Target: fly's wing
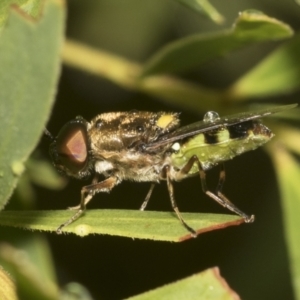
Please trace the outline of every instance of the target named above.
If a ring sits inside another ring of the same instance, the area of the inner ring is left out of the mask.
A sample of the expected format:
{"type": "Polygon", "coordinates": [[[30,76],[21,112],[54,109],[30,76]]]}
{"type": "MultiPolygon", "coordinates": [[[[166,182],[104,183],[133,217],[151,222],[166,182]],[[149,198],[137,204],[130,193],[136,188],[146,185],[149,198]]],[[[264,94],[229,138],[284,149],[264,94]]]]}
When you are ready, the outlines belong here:
{"type": "Polygon", "coordinates": [[[165,135],[155,142],[144,145],[144,149],[149,151],[154,150],[162,146],[182,139],[191,136],[201,133],[240,123],[241,123],[263,117],[289,109],[293,108],[297,106],[297,104],[292,104],[290,105],[280,106],[267,109],[264,109],[252,112],[245,112],[228,116],[223,117],[215,121],[209,122],[200,121],[177,129],[175,131],[165,135]]]}

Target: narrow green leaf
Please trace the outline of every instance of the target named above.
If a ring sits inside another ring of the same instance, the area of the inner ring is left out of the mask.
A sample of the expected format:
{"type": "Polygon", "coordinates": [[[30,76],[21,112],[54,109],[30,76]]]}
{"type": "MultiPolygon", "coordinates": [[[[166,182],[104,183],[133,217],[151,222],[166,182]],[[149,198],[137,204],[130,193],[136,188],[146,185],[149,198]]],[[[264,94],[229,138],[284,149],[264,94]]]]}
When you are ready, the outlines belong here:
{"type": "Polygon", "coordinates": [[[218,110],[216,102],[221,98],[220,92],[202,87],[198,85],[187,82],[174,77],[166,76],[154,76],[143,78],[143,80],[139,80],[142,68],[141,65],[124,58],[102,50],[93,48],[89,46],[71,40],[67,40],[64,46],[62,55],[64,63],[69,66],[97,76],[101,78],[105,78],[113,83],[126,89],[147,93],[162,99],[169,103],[176,104],[180,107],[201,113],[207,108],[209,103],[210,109],[218,110]],[[200,98],[204,101],[199,101],[200,98]]]}
{"type": "MultiPolygon", "coordinates": [[[[276,139],[282,143],[286,149],[290,150],[290,151],[300,155],[300,131],[297,127],[293,127],[288,125],[284,125],[281,123],[273,123],[272,121],[272,127],[271,127],[274,133],[276,133],[276,139]]],[[[299,120],[300,109],[296,110],[298,114],[298,122],[299,120]]]]}
{"type": "Polygon", "coordinates": [[[160,73],[181,72],[196,68],[201,64],[207,61],[235,50],[248,45],[264,41],[277,40],[283,39],[292,36],[293,30],[287,24],[256,11],[245,11],[239,15],[238,19],[231,29],[209,34],[202,34],[191,36],[169,44],[160,50],[145,64],[142,76],[147,76],[160,73]]]}
{"type": "Polygon", "coordinates": [[[23,249],[21,250],[7,243],[0,243],[0,264],[5,267],[5,270],[0,266],[0,292],[1,300],[58,300],[93,300],[87,289],[81,285],[75,282],[70,283],[65,286],[63,290],[59,290],[58,286],[48,277],[44,277],[44,270],[36,268],[35,257],[30,256],[27,251],[23,249]],[[10,274],[6,273],[6,269],[10,274]]]}
{"type": "Polygon", "coordinates": [[[85,287],[80,284],[75,282],[71,282],[66,285],[61,292],[59,300],[93,300],[93,299],[89,292],[85,287]]]}
{"type": "Polygon", "coordinates": [[[28,257],[25,251],[16,249],[10,245],[5,243],[0,245],[0,259],[1,263],[9,272],[13,277],[17,287],[18,299],[43,300],[58,300],[58,289],[56,285],[52,282],[47,280],[43,277],[41,277],[38,271],[32,263],[28,257]]]}
{"type": "Polygon", "coordinates": [[[21,11],[23,11],[30,16],[34,18],[36,18],[40,15],[43,4],[44,6],[44,1],[38,0],[7,0],[3,1],[0,1],[0,30],[2,29],[6,22],[8,18],[10,11],[11,6],[19,7],[21,11]]]}
{"type": "Polygon", "coordinates": [[[62,177],[55,169],[48,160],[48,161],[32,157],[26,163],[26,167],[27,175],[30,179],[30,181],[37,185],[50,189],[58,190],[64,188],[66,184],[66,178],[62,177]]]}
{"type": "Polygon", "coordinates": [[[0,208],[4,206],[24,169],[24,163],[37,143],[50,112],[54,96],[59,74],[60,53],[63,34],[65,13],[63,3],[59,0],[45,1],[44,10],[37,22],[15,7],[10,12],[6,27],[2,31],[0,37],[0,138],[0,208]]]}
{"type": "Polygon", "coordinates": [[[198,13],[204,14],[207,16],[216,23],[223,23],[224,19],[224,18],[216,9],[213,5],[211,5],[209,1],[205,0],[175,0],[178,2],[198,13]]]}
{"type": "Polygon", "coordinates": [[[241,298],[230,288],[225,280],[221,276],[218,268],[215,267],[194,275],[182,280],[164,286],[148,292],[142,294],[134,297],[128,298],[128,300],[149,300],[156,299],[165,300],[170,299],[183,300],[190,299],[213,300],[237,300],[241,298]]]}
{"type": "Polygon", "coordinates": [[[37,232],[22,231],[12,227],[1,227],[0,230],[1,241],[9,244],[17,249],[22,249],[26,254],[38,272],[41,279],[56,281],[56,277],[50,249],[48,243],[45,236],[37,232]]]}
{"type": "Polygon", "coordinates": [[[18,300],[18,298],[16,292],[16,288],[15,283],[9,274],[0,266],[0,290],[1,300],[18,300]]]}
{"type": "MultiPolygon", "coordinates": [[[[85,236],[89,234],[103,234],[121,236],[133,238],[179,242],[191,238],[190,234],[182,225],[174,213],[170,212],[139,211],[137,210],[87,210],[84,216],[80,217],[77,221],[64,228],[63,232],[70,233],[74,233],[80,236],[85,236]]],[[[74,215],[74,211],[62,210],[64,211],[3,211],[0,215],[0,225],[30,229],[48,231],[56,231],[57,227],[66,221],[74,215]]],[[[182,213],[183,217],[188,224],[197,231],[198,234],[243,223],[243,219],[235,215],[208,214],[190,213],[182,213]]]]}
{"type": "Polygon", "coordinates": [[[300,34],[275,51],[246,74],[240,79],[229,89],[229,93],[240,99],[247,97],[262,97],[288,93],[300,88],[300,34]]]}
{"type": "Polygon", "coordinates": [[[285,228],[285,235],[288,248],[290,263],[290,267],[292,275],[292,280],[296,299],[300,299],[300,234],[299,230],[300,226],[300,187],[299,183],[300,173],[300,166],[296,159],[283,147],[278,146],[270,152],[273,158],[274,164],[278,178],[280,189],[282,196],[282,203],[285,228]]]}

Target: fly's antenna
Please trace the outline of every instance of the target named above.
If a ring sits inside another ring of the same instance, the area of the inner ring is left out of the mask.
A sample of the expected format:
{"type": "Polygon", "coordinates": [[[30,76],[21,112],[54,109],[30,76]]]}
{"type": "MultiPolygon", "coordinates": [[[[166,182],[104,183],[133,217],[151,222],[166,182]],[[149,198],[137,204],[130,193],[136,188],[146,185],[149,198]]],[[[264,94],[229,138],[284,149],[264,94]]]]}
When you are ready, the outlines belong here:
{"type": "Polygon", "coordinates": [[[54,141],[56,140],[54,136],[45,128],[44,131],[44,135],[53,142],[54,141]]]}

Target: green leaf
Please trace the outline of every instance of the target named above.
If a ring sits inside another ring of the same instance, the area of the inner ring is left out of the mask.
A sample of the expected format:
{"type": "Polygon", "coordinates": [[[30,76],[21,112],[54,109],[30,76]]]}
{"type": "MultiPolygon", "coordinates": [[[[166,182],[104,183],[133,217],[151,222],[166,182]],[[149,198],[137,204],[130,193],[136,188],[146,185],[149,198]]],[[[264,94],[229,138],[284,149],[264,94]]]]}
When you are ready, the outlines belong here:
{"type": "Polygon", "coordinates": [[[128,300],[149,300],[156,299],[165,300],[169,299],[184,300],[189,299],[214,300],[236,300],[240,299],[238,295],[230,288],[225,280],[221,276],[218,268],[214,267],[202,272],[179,281],[164,286],[148,292],[142,294],[134,297],[128,298],[128,300]]]}
{"type": "Polygon", "coordinates": [[[43,300],[58,300],[58,289],[56,285],[52,282],[40,276],[38,271],[30,260],[25,251],[17,249],[10,245],[5,243],[0,245],[0,259],[1,263],[9,272],[13,277],[17,287],[18,299],[43,300]]]}
{"type": "Polygon", "coordinates": [[[1,227],[0,230],[1,241],[4,241],[12,246],[25,252],[31,262],[39,273],[39,277],[46,279],[44,280],[50,279],[55,282],[56,278],[53,262],[51,255],[51,251],[47,242],[46,237],[41,234],[36,232],[22,231],[12,227],[9,228],[5,227],[1,227]]]}
{"type": "Polygon", "coordinates": [[[1,300],[18,300],[18,298],[16,292],[16,287],[14,282],[10,275],[1,267],[0,268],[0,290],[1,300]]]}
{"type": "Polygon", "coordinates": [[[83,286],[75,282],[70,282],[72,283],[68,283],[61,292],[59,300],[93,300],[93,299],[87,289],[83,286]]]}
{"type": "Polygon", "coordinates": [[[299,257],[300,249],[300,234],[299,230],[300,226],[300,217],[299,219],[300,211],[300,188],[299,184],[300,172],[300,166],[296,159],[283,147],[278,146],[270,152],[273,159],[275,168],[278,178],[278,180],[282,197],[282,202],[284,221],[284,225],[286,240],[288,248],[290,263],[290,267],[292,275],[292,280],[296,299],[300,299],[300,255],[299,257]]]}
{"type": "Polygon", "coordinates": [[[50,189],[58,190],[64,188],[66,185],[66,178],[65,178],[58,174],[58,172],[57,172],[49,161],[44,160],[37,158],[31,157],[26,163],[26,167],[27,175],[30,179],[31,182],[37,185],[50,189]]]}
{"type": "Polygon", "coordinates": [[[263,97],[288,93],[300,88],[300,34],[275,51],[246,74],[240,79],[229,89],[229,93],[239,98],[252,97],[263,97]]]}
{"type": "Polygon", "coordinates": [[[15,8],[19,7],[21,11],[23,11],[30,16],[34,18],[36,18],[40,15],[42,7],[44,4],[44,2],[39,0],[6,0],[4,1],[0,1],[0,28],[1,30],[4,26],[9,16],[10,10],[10,9],[13,5],[15,8]]]}
{"type": "MultiPolygon", "coordinates": [[[[170,212],[139,211],[137,210],[87,210],[84,216],[82,216],[76,221],[67,227],[63,228],[63,232],[70,233],[74,233],[80,236],[85,236],[89,234],[103,234],[121,236],[133,238],[180,242],[185,240],[191,238],[191,234],[183,227],[174,213],[170,212]]],[[[74,215],[74,211],[61,210],[59,211],[2,211],[0,215],[0,225],[30,229],[48,231],[56,231],[57,227],[66,221],[74,215]]],[[[243,219],[235,215],[208,214],[190,213],[182,213],[183,217],[188,224],[197,231],[198,234],[243,223],[243,219]]]]}
{"type": "Polygon", "coordinates": [[[145,65],[142,76],[147,76],[161,73],[180,72],[197,68],[201,64],[207,61],[235,50],[248,45],[264,41],[277,40],[283,39],[292,36],[293,30],[287,24],[256,11],[245,11],[239,15],[238,19],[231,29],[218,32],[218,33],[194,35],[169,44],[156,53],[145,65]]]}
{"type": "Polygon", "coordinates": [[[224,17],[216,10],[214,6],[211,5],[209,1],[205,0],[175,0],[178,2],[191,9],[196,12],[198,12],[207,16],[216,23],[223,23],[224,21],[224,17]]]}
{"type": "Polygon", "coordinates": [[[44,9],[40,19],[36,21],[14,7],[10,12],[6,27],[2,30],[0,38],[0,111],[1,115],[0,122],[0,208],[4,206],[24,169],[24,163],[40,138],[45,123],[48,118],[54,97],[59,74],[60,56],[64,26],[65,15],[63,3],[58,0],[45,1],[44,9]]]}
{"type": "Polygon", "coordinates": [[[174,77],[166,76],[153,76],[144,78],[140,81],[140,76],[142,68],[139,64],[130,61],[124,58],[102,50],[93,48],[71,40],[67,40],[64,46],[62,55],[64,63],[69,66],[111,81],[115,84],[123,88],[149,94],[163,99],[169,103],[176,104],[180,107],[201,113],[206,110],[209,104],[210,109],[217,110],[216,100],[219,100],[222,96],[219,91],[203,88],[198,85],[187,82],[174,77]]]}
{"type": "MultiPolygon", "coordinates": [[[[299,155],[300,155],[300,131],[297,127],[287,126],[289,125],[277,124],[277,126],[273,123],[272,127],[276,133],[276,136],[280,142],[280,143],[284,144],[285,148],[299,155]]],[[[297,116],[299,121],[300,108],[296,110],[296,111],[298,115],[297,116]]],[[[276,152],[276,149],[272,149],[273,151],[275,150],[276,152]]]]}

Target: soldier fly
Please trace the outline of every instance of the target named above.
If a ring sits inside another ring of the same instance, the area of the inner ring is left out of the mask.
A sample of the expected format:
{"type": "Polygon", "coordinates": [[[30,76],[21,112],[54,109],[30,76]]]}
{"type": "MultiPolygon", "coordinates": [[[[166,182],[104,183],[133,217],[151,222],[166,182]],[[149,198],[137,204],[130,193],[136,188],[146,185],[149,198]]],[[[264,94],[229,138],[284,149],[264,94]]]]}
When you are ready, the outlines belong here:
{"type": "Polygon", "coordinates": [[[182,217],[176,203],[172,182],[181,180],[199,174],[203,192],[221,205],[240,216],[241,216],[247,224],[254,221],[254,215],[247,215],[235,206],[222,192],[225,176],[224,162],[250,150],[254,150],[268,141],[274,136],[270,129],[261,123],[260,118],[298,106],[294,104],[260,110],[255,112],[246,112],[221,118],[217,113],[211,111],[206,113],[203,120],[183,127],[179,127],[179,113],[137,111],[104,113],[97,116],[89,122],[81,117],[77,117],[63,126],[55,139],[46,129],[45,134],[51,138],[50,153],[53,163],[57,170],[64,174],[80,179],[93,175],[92,184],[83,187],[81,191],[81,200],[78,206],[71,208],[77,211],[71,218],[57,228],[57,233],[61,233],[63,228],[78,219],[83,213],[88,203],[97,192],[110,192],[113,187],[125,180],[130,180],[140,182],[151,182],[151,187],[140,209],[144,211],[151,196],[155,184],[162,180],[166,181],[172,207],[178,218],[186,229],[195,237],[197,232],[187,224],[182,217]],[[206,171],[217,165],[221,167],[218,184],[215,193],[209,190],[206,183],[206,171]],[[103,176],[105,180],[99,181],[99,175],[103,176]]]}

